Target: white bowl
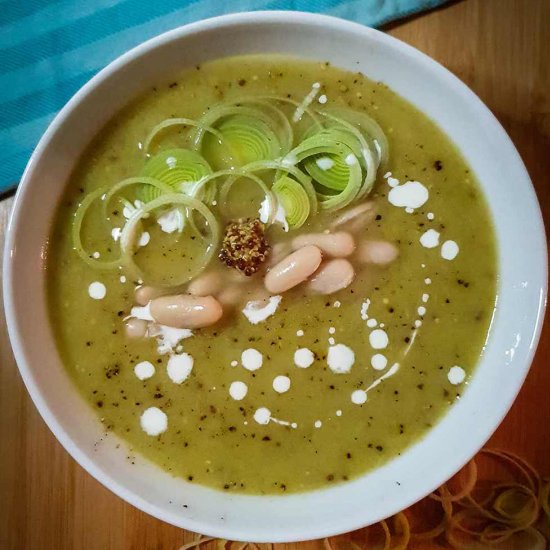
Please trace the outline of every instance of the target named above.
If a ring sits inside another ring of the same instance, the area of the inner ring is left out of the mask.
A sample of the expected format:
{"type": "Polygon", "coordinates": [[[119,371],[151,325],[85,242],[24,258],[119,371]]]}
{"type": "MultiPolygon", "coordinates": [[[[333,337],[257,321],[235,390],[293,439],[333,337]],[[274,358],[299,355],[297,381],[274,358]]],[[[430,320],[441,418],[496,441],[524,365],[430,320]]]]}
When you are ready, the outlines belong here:
{"type": "Polygon", "coordinates": [[[119,496],[149,514],[180,527],[205,534],[238,540],[291,541],[318,538],[359,528],[396,513],[429,493],[453,474],[485,443],[507,413],[528,371],[540,333],[546,298],[547,268],[546,242],[540,210],[525,167],[506,133],[484,104],[456,77],[419,51],[381,32],[336,18],[295,12],[256,12],[230,15],[191,24],[154,38],[117,59],[86,84],[55,118],[32,155],[17,194],[5,250],[4,297],[10,337],[22,377],[44,420],[69,453],[93,476],[119,496]],[[129,99],[185,67],[225,56],[261,52],[279,52],[325,61],[384,82],[435,120],[459,147],[480,180],[494,218],[499,247],[499,297],[485,351],[469,387],[461,399],[423,439],[383,467],[353,481],[314,492],[284,496],[243,496],[219,492],[174,478],[140,457],[130,465],[124,444],[113,435],[106,438],[92,408],[81,398],[60,362],[47,314],[44,278],[48,236],[54,211],[74,164],[94,135],[129,99]]]}

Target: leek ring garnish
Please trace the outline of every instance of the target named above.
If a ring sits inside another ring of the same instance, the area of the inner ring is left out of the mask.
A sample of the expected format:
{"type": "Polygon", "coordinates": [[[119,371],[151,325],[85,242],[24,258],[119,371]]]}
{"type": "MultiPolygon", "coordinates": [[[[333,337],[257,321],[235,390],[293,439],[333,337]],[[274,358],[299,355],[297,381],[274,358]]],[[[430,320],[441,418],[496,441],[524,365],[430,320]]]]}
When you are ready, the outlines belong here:
{"type": "Polygon", "coordinates": [[[287,176],[283,176],[273,184],[272,190],[285,213],[286,220],[290,228],[296,229],[302,226],[306,221],[310,214],[310,203],[309,198],[302,185],[295,180],[287,176]]]}
{"type": "Polygon", "coordinates": [[[233,170],[222,170],[205,177],[197,183],[198,188],[204,186],[216,179],[226,176],[227,178],[221,186],[219,200],[221,211],[230,217],[227,207],[227,198],[233,184],[240,178],[245,178],[254,182],[263,192],[267,200],[269,216],[268,214],[267,226],[272,223],[276,212],[276,202],[273,195],[263,180],[254,174],[252,170],[248,170],[246,166],[241,169],[233,170]]]}
{"type": "Polygon", "coordinates": [[[361,189],[362,179],[362,170],[359,157],[361,153],[361,145],[353,135],[338,128],[326,128],[305,138],[303,142],[291,151],[289,155],[295,158],[298,163],[302,163],[304,169],[313,178],[321,208],[327,210],[336,210],[346,206],[356,199],[361,189]],[[331,166],[324,170],[317,163],[321,157],[331,160],[331,166]]]}
{"type": "Polygon", "coordinates": [[[121,254],[121,262],[127,270],[134,278],[155,286],[166,287],[179,286],[189,281],[198,275],[211,261],[219,246],[220,234],[220,226],[214,215],[207,206],[200,201],[181,193],[171,193],[163,195],[136,209],[124,226],[120,238],[121,254]],[[154,280],[137,265],[133,258],[137,245],[137,229],[141,221],[157,209],[170,206],[182,206],[188,211],[196,211],[203,216],[210,232],[204,260],[193,273],[170,281],[154,280]]]}
{"type": "MultiPolygon", "coordinates": [[[[200,120],[201,126],[214,128],[223,137],[218,142],[218,146],[225,148],[230,157],[229,162],[233,168],[258,160],[265,160],[277,158],[284,154],[291,148],[293,140],[292,128],[283,113],[276,107],[266,102],[256,99],[251,99],[232,103],[223,103],[214,107],[203,115],[200,120]]],[[[205,132],[203,128],[198,127],[194,136],[194,148],[203,152],[205,132]]]]}
{"type": "Polygon", "coordinates": [[[322,114],[327,117],[335,117],[332,119],[340,123],[344,121],[356,128],[367,141],[372,151],[378,159],[378,165],[382,165],[387,163],[389,159],[389,145],[388,140],[384,132],[380,126],[374,119],[364,112],[332,107],[322,114]]]}
{"type": "MultiPolygon", "coordinates": [[[[272,96],[269,95],[265,96],[259,96],[263,99],[285,103],[298,107],[301,105],[301,102],[287,98],[279,96],[272,96]]],[[[320,120],[315,111],[308,107],[303,107],[303,112],[309,116],[318,128],[322,128],[322,124],[320,120]]]]}
{"type": "Polygon", "coordinates": [[[379,164],[379,161],[375,158],[373,150],[374,145],[371,146],[360,131],[352,124],[328,113],[327,113],[322,114],[331,121],[340,132],[347,132],[350,137],[354,138],[361,149],[357,155],[360,160],[361,160],[365,170],[365,174],[362,186],[357,198],[360,198],[369,193],[374,185],[379,164]]]}
{"type": "MultiPolygon", "coordinates": [[[[161,152],[149,159],[142,170],[142,175],[153,178],[165,184],[171,188],[171,192],[180,192],[194,197],[194,189],[193,185],[207,175],[211,174],[212,170],[204,158],[196,151],[185,149],[170,149],[161,152]]],[[[148,202],[160,196],[160,190],[155,186],[147,185],[140,191],[141,198],[144,202],[148,202]]]]}
{"type": "Polygon", "coordinates": [[[318,207],[317,194],[310,177],[295,166],[284,162],[283,160],[279,159],[279,160],[255,162],[243,167],[243,170],[249,172],[255,172],[265,170],[276,170],[276,180],[280,176],[280,172],[284,172],[291,175],[301,184],[309,198],[310,206],[310,211],[313,216],[318,213],[318,207]]]}
{"type": "Polygon", "coordinates": [[[80,257],[90,266],[100,269],[115,269],[121,264],[121,257],[110,261],[106,261],[94,258],[83,246],[81,234],[82,226],[85,217],[88,210],[95,201],[99,199],[103,200],[103,216],[105,220],[109,220],[109,205],[114,195],[122,189],[134,185],[146,185],[158,188],[161,193],[170,192],[170,187],[152,178],[142,177],[128,178],[112,186],[108,185],[100,188],[92,192],[85,197],[75,212],[72,230],[73,247],[80,257]]]}
{"type": "Polygon", "coordinates": [[[224,143],[230,150],[231,154],[236,166],[241,166],[253,161],[274,158],[280,155],[281,149],[276,136],[269,126],[262,121],[246,115],[236,115],[227,118],[220,123],[218,128],[224,139],[224,143]]]}
{"type": "Polygon", "coordinates": [[[162,121],[154,127],[148,135],[143,144],[143,149],[147,155],[148,153],[152,142],[158,135],[160,133],[166,129],[173,126],[185,126],[194,127],[204,132],[210,133],[217,137],[219,141],[223,140],[223,136],[216,130],[208,126],[203,125],[200,121],[196,121],[192,119],[184,118],[169,118],[162,121]]]}
{"type": "Polygon", "coordinates": [[[133,259],[137,224],[155,209],[171,205],[180,210],[186,223],[207,242],[208,252],[212,246],[212,239],[220,232],[215,219],[206,204],[217,205],[224,217],[229,217],[229,193],[236,181],[245,178],[257,185],[265,196],[260,213],[268,225],[274,222],[279,205],[285,210],[286,220],[291,228],[298,228],[320,210],[335,211],[361,199],[373,189],[379,167],[388,161],[388,141],[378,123],[364,113],[342,108],[322,110],[305,107],[304,112],[310,118],[300,123],[300,136],[296,144],[291,115],[277,103],[300,107],[304,104],[284,97],[260,96],[219,103],[208,110],[197,120],[182,118],[166,119],[155,126],[144,141],[143,148],[148,157],[141,176],[124,180],[112,186],[105,186],[87,195],[75,213],[72,231],[75,250],[88,265],[102,269],[114,269],[124,264],[134,273],[142,272],[133,259]],[[129,218],[121,232],[121,254],[118,259],[105,261],[93,257],[83,246],[81,233],[84,218],[91,205],[98,199],[103,200],[103,218],[110,221],[110,205],[116,194],[128,186],[140,186],[133,195],[116,197],[127,206],[125,216],[129,218]],[[149,157],[151,144],[163,130],[177,126],[195,128],[184,137],[187,148],[171,148],[149,157]],[[215,235],[198,229],[195,217],[197,213],[203,216],[208,227],[215,228],[215,235]],[[217,158],[232,168],[213,171],[211,167],[217,158]],[[129,200],[135,196],[146,203],[129,200]],[[207,143],[205,139],[211,135],[214,141],[207,143]],[[210,155],[207,146],[214,146],[210,155]]]}

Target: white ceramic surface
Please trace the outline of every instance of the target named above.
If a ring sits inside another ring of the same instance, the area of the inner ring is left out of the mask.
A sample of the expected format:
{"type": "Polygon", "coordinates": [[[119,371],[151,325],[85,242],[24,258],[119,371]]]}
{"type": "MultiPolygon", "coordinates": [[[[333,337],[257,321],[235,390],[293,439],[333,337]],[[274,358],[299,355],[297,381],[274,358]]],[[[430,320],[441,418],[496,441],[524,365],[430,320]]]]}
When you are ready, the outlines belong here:
{"type": "Polygon", "coordinates": [[[4,298],[10,336],[21,374],[39,411],[60,442],[85,469],[115,493],[146,512],[175,525],[198,532],[232,539],[262,541],[291,541],[321,537],[358,528],[388,516],[418,500],[452,475],[484,444],[509,409],[527,373],[540,332],[546,298],[546,245],[539,207],[526,170],[506,133],[483,103],[453,75],[422,53],[380,32],[342,20],[311,14],[286,12],[261,12],[231,15],[195,23],[160,36],[140,46],[113,62],[83,87],[53,121],[30,160],[17,195],[5,249],[4,298]],[[126,459],[126,450],[113,435],[103,438],[101,426],[64,371],[55,348],[46,310],[44,283],[47,237],[55,208],[73,166],[90,139],[112,115],[132,97],[184,67],[225,56],[261,52],[280,52],[320,60],[382,80],[433,118],[459,146],[479,178],[490,203],[498,237],[500,270],[498,301],[487,346],[471,384],[461,400],[425,438],[389,464],[354,481],[306,494],[271,497],[252,497],[217,492],[173,478],[139,457],[133,466],[126,459]]]}

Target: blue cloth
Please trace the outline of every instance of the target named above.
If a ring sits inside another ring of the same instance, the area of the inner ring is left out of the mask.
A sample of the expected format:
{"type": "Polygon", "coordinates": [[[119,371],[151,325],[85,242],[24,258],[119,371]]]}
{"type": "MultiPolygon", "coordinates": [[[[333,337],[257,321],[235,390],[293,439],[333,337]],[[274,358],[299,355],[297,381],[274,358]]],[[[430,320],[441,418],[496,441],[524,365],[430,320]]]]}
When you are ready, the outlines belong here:
{"type": "Polygon", "coordinates": [[[225,13],[254,10],[289,10],[314,11],[350,19],[371,26],[378,26],[397,18],[438,6],[447,0],[154,0],[0,0],[0,194],[16,185],[33,149],[44,131],[57,112],[79,88],[104,66],[125,51],[153,36],[190,22],[225,13]]]}

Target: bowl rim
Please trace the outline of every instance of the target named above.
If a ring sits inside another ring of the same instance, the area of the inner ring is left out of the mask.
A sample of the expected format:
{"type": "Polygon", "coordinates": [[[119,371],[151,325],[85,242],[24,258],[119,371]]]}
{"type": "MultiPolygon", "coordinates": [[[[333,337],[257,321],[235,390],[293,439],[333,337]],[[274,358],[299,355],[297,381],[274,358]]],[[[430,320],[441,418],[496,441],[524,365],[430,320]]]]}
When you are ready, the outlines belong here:
{"type": "MultiPolygon", "coordinates": [[[[205,19],[178,27],[154,37],[131,49],[114,60],[101,70],[77,91],[51,122],[32,154],[23,174],[15,198],[7,228],[4,252],[3,281],[4,305],[9,337],[18,367],[27,389],[40,414],[56,438],[70,455],[91,475],[103,485],[127,502],[158,519],[175,524],[171,515],[137,495],[86,456],[61,425],[44,397],[33,376],[32,367],[28,364],[17,327],[15,306],[11,290],[16,281],[12,266],[12,258],[16,235],[15,229],[22,214],[21,204],[29,186],[33,165],[47,149],[51,138],[62,126],[69,113],[98,85],[129,62],[149,51],[189,34],[244,24],[291,22],[296,19],[314,25],[327,25],[336,30],[360,32],[370,39],[384,43],[406,55],[411,55],[448,80],[473,104],[484,113],[493,130],[505,140],[508,151],[517,167],[523,172],[534,211],[538,214],[533,222],[538,228],[539,236],[546,246],[546,238],[542,215],[533,186],[522,160],[507,133],[489,109],[469,87],[443,66],[429,56],[396,38],[369,27],[333,16],[296,11],[256,11],[234,13],[205,19]]],[[[498,422],[484,432],[482,437],[468,445],[468,452],[457,453],[461,456],[453,465],[447,468],[446,479],[453,475],[461,466],[472,456],[471,450],[481,448],[498,427],[508,412],[518,394],[529,371],[541,333],[547,299],[548,257],[540,265],[543,284],[530,347],[522,367],[521,382],[517,384],[515,395],[501,407],[498,422]]],[[[363,527],[364,523],[347,521],[343,517],[336,530],[331,526],[317,526],[313,531],[305,525],[300,536],[289,538],[283,535],[269,538],[269,542],[290,542],[330,536],[363,527]]],[[[230,530],[211,526],[197,519],[185,518],[185,529],[225,538],[230,530]]],[[[425,489],[422,495],[416,494],[409,497],[407,506],[412,504],[425,494],[425,489]]],[[[399,511],[390,505],[391,515],[399,511]]],[[[268,541],[259,537],[258,541],[268,541]]]]}

